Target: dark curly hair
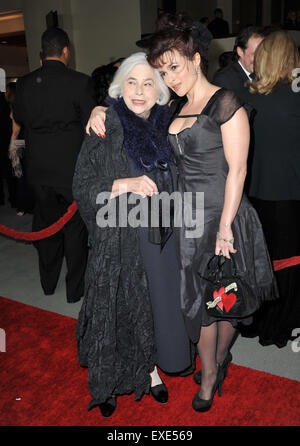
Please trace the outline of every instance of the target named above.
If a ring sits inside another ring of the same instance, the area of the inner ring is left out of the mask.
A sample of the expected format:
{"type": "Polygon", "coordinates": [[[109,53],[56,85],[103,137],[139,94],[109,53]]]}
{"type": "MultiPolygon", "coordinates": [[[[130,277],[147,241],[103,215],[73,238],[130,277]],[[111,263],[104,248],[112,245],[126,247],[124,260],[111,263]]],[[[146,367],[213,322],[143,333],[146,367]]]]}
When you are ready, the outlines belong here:
{"type": "Polygon", "coordinates": [[[201,57],[201,70],[206,76],[208,67],[207,52],[210,42],[213,37],[209,30],[200,22],[195,22],[185,13],[180,13],[176,15],[166,13],[159,17],[156,24],[156,31],[150,40],[147,57],[149,64],[155,68],[159,67],[161,63],[161,59],[164,53],[175,50],[175,49],[183,56],[192,61],[193,56],[198,52],[201,57]]]}
{"type": "Polygon", "coordinates": [[[64,47],[70,47],[70,41],[67,33],[63,29],[57,28],[50,28],[45,31],[42,35],[41,42],[42,51],[40,55],[42,59],[49,57],[57,57],[61,56],[64,47]]]}
{"type": "Polygon", "coordinates": [[[109,65],[104,65],[97,68],[93,71],[91,76],[95,94],[95,97],[98,105],[107,106],[106,100],[108,96],[108,90],[117,69],[113,64],[107,64],[109,65]]]}

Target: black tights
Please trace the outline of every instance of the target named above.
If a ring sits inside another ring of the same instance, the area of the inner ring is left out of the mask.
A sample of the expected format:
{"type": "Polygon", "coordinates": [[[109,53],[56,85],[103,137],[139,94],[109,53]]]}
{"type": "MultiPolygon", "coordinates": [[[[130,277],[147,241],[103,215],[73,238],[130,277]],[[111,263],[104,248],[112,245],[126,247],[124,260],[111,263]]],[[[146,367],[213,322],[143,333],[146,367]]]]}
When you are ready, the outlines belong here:
{"type": "Polygon", "coordinates": [[[222,364],[227,355],[229,347],[236,332],[236,330],[229,321],[219,321],[207,326],[202,326],[201,329],[199,341],[197,345],[202,367],[200,398],[210,400],[212,388],[216,379],[217,368],[217,364],[222,364]]]}

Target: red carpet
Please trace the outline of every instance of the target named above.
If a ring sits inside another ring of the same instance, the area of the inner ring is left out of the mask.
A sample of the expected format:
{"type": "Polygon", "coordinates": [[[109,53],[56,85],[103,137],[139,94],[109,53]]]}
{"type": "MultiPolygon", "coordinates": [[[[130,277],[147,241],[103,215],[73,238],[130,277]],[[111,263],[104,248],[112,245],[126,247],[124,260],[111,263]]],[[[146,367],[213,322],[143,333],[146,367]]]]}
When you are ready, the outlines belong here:
{"type": "Polygon", "coordinates": [[[191,407],[191,401],[198,388],[191,376],[185,378],[163,377],[168,387],[170,396],[168,405],[158,405],[151,396],[145,395],[139,403],[135,401],[133,395],[119,397],[117,410],[112,418],[103,420],[97,407],[88,413],[86,407],[90,400],[87,385],[87,370],[80,367],[77,361],[74,331],[76,320],[0,297],[0,328],[6,331],[6,352],[0,352],[0,426],[7,426],[239,426],[298,426],[300,419],[300,383],[298,382],[232,364],[224,384],[222,398],[216,396],[212,409],[206,414],[197,414],[191,407]]]}

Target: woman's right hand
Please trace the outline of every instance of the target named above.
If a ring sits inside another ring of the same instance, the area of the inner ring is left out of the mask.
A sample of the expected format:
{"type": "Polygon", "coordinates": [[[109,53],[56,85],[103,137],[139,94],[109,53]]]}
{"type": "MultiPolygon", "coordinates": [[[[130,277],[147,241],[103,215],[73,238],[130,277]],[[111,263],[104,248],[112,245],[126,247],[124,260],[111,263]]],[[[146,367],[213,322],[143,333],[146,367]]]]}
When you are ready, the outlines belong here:
{"type": "Polygon", "coordinates": [[[87,124],[86,127],[86,132],[89,136],[90,135],[89,131],[90,127],[97,135],[103,137],[101,138],[105,138],[105,134],[106,130],[105,125],[106,113],[107,107],[100,106],[96,106],[92,111],[87,124]]]}
{"type": "Polygon", "coordinates": [[[140,195],[144,197],[153,195],[153,193],[159,193],[156,185],[147,175],[143,175],[143,176],[131,178],[121,179],[115,180],[113,184],[112,191],[112,197],[115,197],[124,193],[134,193],[140,195]]]}

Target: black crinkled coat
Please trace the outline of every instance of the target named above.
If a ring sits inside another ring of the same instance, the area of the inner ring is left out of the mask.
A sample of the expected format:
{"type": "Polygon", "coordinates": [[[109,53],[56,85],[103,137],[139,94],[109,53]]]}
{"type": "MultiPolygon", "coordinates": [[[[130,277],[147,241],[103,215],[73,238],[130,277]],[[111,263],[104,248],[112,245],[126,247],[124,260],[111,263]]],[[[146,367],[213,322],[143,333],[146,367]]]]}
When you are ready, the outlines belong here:
{"type": "Polygon", "coordinates": [[[92,397],[90,407],[103,402],[112,394],[128,394],[134,392],[136,400],[150,390],[150,374],[156,362],[152,312],[147,278],[139,248],[138,229],[130,227],[100,228],[96,222],[96,215],[101,206],[95,202],[99,192],[110,192],[114,179],[131,177],[127,156],[123,144],[123,131],[118,115],[111,106],[107,111],[106,124],[107,131],[105,140],[91,132],[91,136],[86,135],[77,162],[73,182],[73,194],[80,213],[88,228],[91,244],[85,280],[85,295],[76,327],[76,336],[79,363],[88,368],[88,378],[89,390],[92,397]]]}

